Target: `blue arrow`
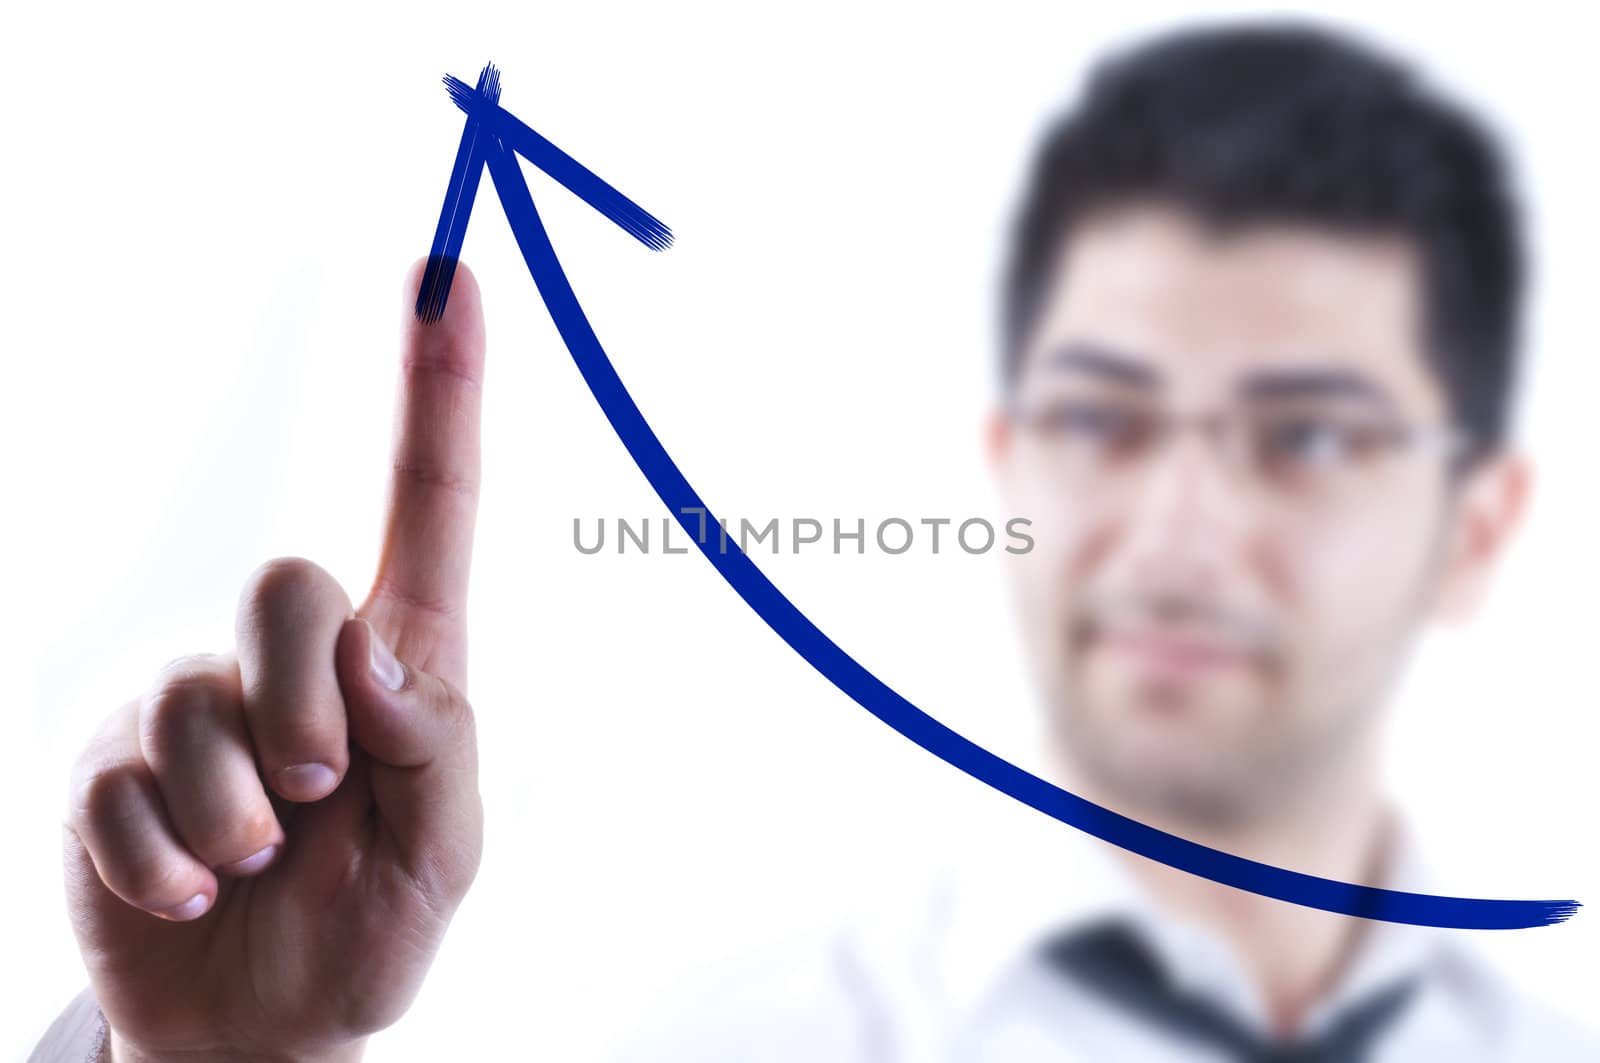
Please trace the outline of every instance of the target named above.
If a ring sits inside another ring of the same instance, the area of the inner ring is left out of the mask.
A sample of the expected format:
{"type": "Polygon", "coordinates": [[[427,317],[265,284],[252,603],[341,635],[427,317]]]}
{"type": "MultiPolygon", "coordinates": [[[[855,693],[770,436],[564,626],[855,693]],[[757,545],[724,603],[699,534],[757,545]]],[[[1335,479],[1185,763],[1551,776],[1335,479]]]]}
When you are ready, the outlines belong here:
{"type": "Polygon", "coordinates": [[[664,249],[672,241],[669,229],[500,107],[498,71],[490,64],[472,90],[456,78],[445,79],[452,97],[468,117],[417,307],[418,318],[434,320],[443,309],[482,167],[486,164],[523,257],[558,330],[602,411],[648,482],[719,573],[767,625],[828,680],[888,726],[938,758],[1038,811],[1129,851],[1219,883],[1304,906],[1375,920],[1462,929],[1517,929],[1563,923],[1579,909],[1578,901],[1483,899],[1395,891],[1312,876],[1223,852],[1157,829],[1075,795],[995,755],[923,712],[871,673],[817,628],[734,543],[715,548],[696,528],[719,523],[667,453],[621,381],[592,328],[558,260],[516,160],[518,152],[651,248],[664,249]]]}

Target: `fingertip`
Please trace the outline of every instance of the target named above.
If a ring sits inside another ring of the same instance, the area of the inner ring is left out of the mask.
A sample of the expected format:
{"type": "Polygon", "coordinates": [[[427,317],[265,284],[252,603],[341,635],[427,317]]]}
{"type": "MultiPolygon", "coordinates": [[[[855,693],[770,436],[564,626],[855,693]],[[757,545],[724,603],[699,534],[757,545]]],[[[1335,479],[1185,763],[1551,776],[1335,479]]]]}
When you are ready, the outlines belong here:
{"type": "Polygon", "coordinates": [[[341,776],[339,769],[324,763],[314,761],[290,765],[278,770],[273,777],[274,790],[285,799],[299,803],[315,802],[329,795],[338,786],[341,776]]]}
{"type": "MultiPolygon", "coordinates": [[[[371,622],[363,617],[356,617],[346,623],[340,634],[336,648],[337,667],[346,703],[351,738],[370,752],[374,734],[386,733],[392,726],[391,719],[404,701],[408,674],[386,647],[371,622]],[[395,689],[393,668],[399,670],[401,690],[395,689]]],[[[380,738],[377,743],[380,747],[385,744],[380,738]]]]}
{"type": "Polygon", "coordinates": [[[212,894],[206,891],[199,891],[180,904],[151,912],[158,917],[173,922],[187,922],[198,918],[210,909],[213,899],[212,894]]]}
{"type": "Polygon", "coordinates": [[[470,734],[470,708],[454,686],[434,673],[397,660],[374,625],[362,619],[363,632],[357,632],[355,621],[342,632],[337,652],[339,670],[349,712],[351,742],[380,763],[398,767],[415,767],[427,764],[451,747],[452,740],[466,728],[470,734]]]}
{"type": "Polygon", "coordinates": [[[441,256],[438,262],[441,278],[430,278],[430,268],[435,262],[433,255],[425,255],[413,262],[406,274],[404,298],[410,328],[424,335],[443,335],[470,346],[481,345],[483,330],[480,288],[472,271],[462,259],[441,256]],[[435,320],[436,293],[430,290],[424,298],[424,285],[432,288],[445,278],[449,280],[444,307],[435,320]],[[427,316],[423,316],[424,305],[429,307],[427,316]]]}
{"type": "Polygon", "coordinates": [[[347,691],[363,692],[381,697],[384,693],[391,693],[404,685],[405,672],[367,618],[358,616],[347,620],[339,635],[336,654],[341,679],[347,691]],[[401,681],[397,687],[392,679],[397,670],[401,681]]]}
{"type": "Polygon", "coordinates": [[[252,855],[231,863],[219,866],[214,870],[232,877],[246,877],[260,873],[274,863],[281,849],[281,844],[274,843],[266,846],[252,855]]]}
{"type": "MultiPolygon", "coordinates": [[[[408,269],[406,276],[406,287],[409,296],[414,299],[434,255],[430,254],[417,258],[408,269]]],[[[474,274],[463,259],[457,258],[454,261],[454,270],[452,284],[452,295],[455,291],[455,284],[461,283],[476,296],[478,289],[474,274]]]]}

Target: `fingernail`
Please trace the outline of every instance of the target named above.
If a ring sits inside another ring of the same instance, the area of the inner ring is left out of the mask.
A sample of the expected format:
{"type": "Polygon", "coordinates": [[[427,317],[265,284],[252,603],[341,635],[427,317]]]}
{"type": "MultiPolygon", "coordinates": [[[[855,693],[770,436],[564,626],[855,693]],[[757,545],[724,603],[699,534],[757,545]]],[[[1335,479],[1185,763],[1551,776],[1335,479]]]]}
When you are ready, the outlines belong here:
{"type": "Polygon", "coordinates": [[[270,844],[255,853],[241,860],[220,866],[216,869],[225,874],[236,876],[246,876],[260,870],[269,864],[277,853],[278,848],[277,844],[270,844]]]}
{"type": "Polygon", "coordinates": [[[334,789],[338,775],[329,767],[321,763],[312,762],[294,765],[282,769],[277,773],[278,788],[281,793],[292,800],[310,801],[319,799],[334,789]]]}
{"type": "Polygon", "coordinates": [[[154,913],[162,918],[174,921],[189,921],[201,915],[207,908],[209,904],[209,899],[205,893],[198,893],[182,904],[154,913]]]}
{"type": "Polygon", "coordinates": [[[394,654],[368,622],[370,641],[370,667],[375,679],[385,688],[391,690],[400,690],[406,681],[404,671],[394,654]]]}

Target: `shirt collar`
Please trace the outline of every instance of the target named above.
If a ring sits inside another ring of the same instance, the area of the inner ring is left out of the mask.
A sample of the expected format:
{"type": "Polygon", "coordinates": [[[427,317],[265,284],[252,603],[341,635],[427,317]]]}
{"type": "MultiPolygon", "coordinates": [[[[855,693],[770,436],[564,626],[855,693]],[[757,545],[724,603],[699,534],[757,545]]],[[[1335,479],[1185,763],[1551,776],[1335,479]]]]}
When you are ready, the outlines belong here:
{"type": "MultiPolygon", "coordinates": [[[[1007,974],[1032,961],[1046,939],[1112,916],[1127,919],[1144,938],[1167,973],[1180,986],[1214,1001],[1258,1030],[1266,1028],[1265,1006],[1238,957],[1217,933],[1164,911],[1108,844],[1042,815],[1012,807],[999,823],[986,824],[947,873],[936,912],[938,945],[932,958],[943,1001],[956,1019],[972,1015],[1007,974]]],[[[1306,1033],[1313,1034],[1355,1001],[1405,975],[1440,965],[1451,974],[1454,988],[1467,991],[1469,1009],[1491,1002],[1497,995],[1486,991],[1490,972],[1457,932],[1373,920],[1336,986],[1307,1014],[1306,1033]]],[[[1388,888],[1428,892],[1425,861],[1409,826],[1401,822],[1394,833],[1388,888]]]]}
{"type": "Polygon", "coordinates": [[[1082,927],[1103,918],[1135,916],[1152,903],[1145,890],[1111,855],[1108,844],[1033,811],[1013,808],[1011,814],[974,832],[959,865],[946,872],[938,915],[941,947],[934,961],[946,1004],[956,1015],[971,1013],[1007,972],[1028,959],[1049,936],[1082,927]]]}

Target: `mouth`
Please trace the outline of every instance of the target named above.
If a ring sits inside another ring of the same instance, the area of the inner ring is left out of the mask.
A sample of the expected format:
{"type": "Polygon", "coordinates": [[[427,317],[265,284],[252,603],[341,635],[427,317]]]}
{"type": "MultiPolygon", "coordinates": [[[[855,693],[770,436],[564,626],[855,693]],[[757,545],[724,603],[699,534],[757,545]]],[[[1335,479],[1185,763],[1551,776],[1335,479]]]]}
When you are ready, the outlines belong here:
{"type": "Polygon", "coordinates": [[[1097,644],[1131,667],[1140,678],[1168,682],[1190,682],[1250,664],[1255,657],[1248,649],[1236,643],[1150,627],[1136,627],[1104,629],[1098,633],[1097,644]]]}

